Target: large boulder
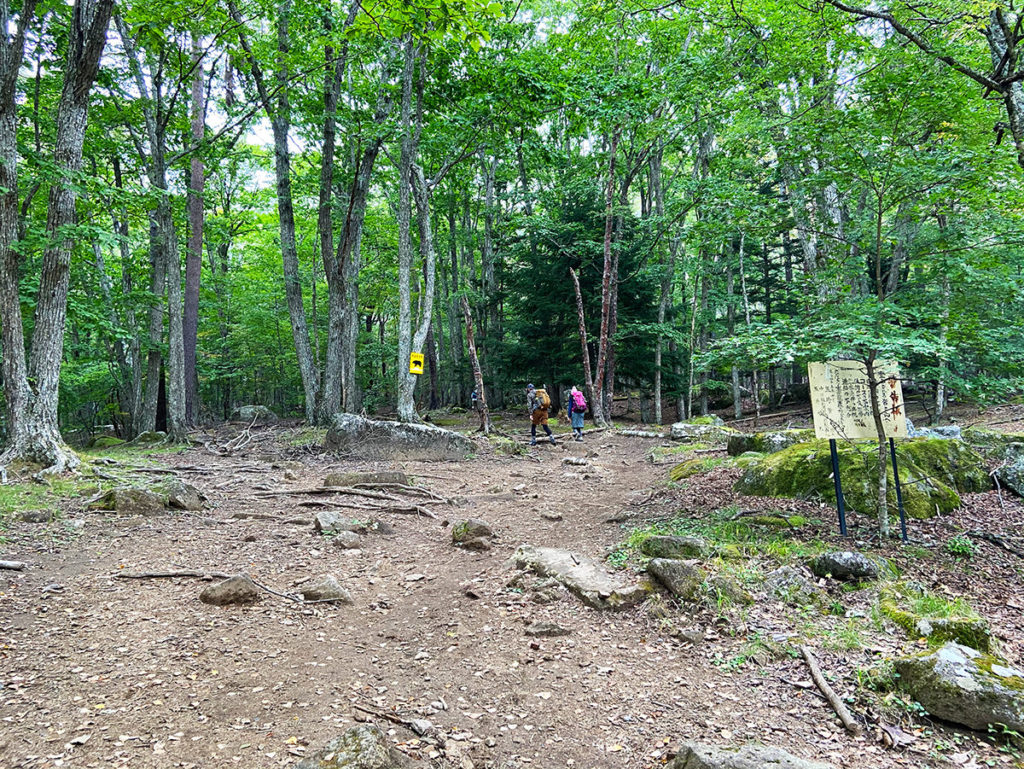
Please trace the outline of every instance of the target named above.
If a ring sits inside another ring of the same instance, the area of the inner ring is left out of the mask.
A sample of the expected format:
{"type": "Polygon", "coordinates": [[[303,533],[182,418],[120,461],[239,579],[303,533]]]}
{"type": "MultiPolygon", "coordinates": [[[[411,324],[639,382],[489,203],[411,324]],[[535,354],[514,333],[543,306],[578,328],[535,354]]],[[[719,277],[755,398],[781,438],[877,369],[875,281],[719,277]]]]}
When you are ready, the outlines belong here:
{"type": "Polygon", "coordinates": [[[88,505],[91,511],[114,512],[120,515],[155,516],[163,514],[165,510],[165,498],[151,490],[132,488],[114,488],[88,505]]]}
{"type": "Polygon", "coordinates": [[[1017,732],[1024,732],[1024,671],[1012,667],[1002,659],[956,643],[948,643],[937,649],[921,655],[898,659],[894,663],[900,687],[916,699],[932,716],[984,731],[991,725],[1000,725],[1017,732]]]}
{"type": "Polygon", "coordinates": [[[778,452],[790,446],[815,440],[815,432],[811,429],[786,429],[763,432],[751,433],[738,433],[729,437],[727,445],[727,451],[730,456],[739,456],[748,452],[756,452],[765,454],[778,452]]]}
{"type": "Polygon", "coordinates": [[[474,449],[474,444],[466,437],[456,432],[429,425],[370,420],[353,414],[335,414],[326,437],[326,448],[334,452],[367,459],[411,460],[432,461],[464,460],[474,449]]]}
{"type": "Polygon", "coordinates": [[[649,586],[629,583],[608,571],[598,562],[592,558],[562,549],[521,545],[511,559],[517,568],[531,571],[538,575],[554,578],[586,604],[596,609],[617,610],[629,608],[645,598],[649,591],[649,586]]]}
{"type": "Polygon", "coordinates": [[[261,405],[244,405],[236,408],[232,413],[231,421],[256,422],[266,424],[276,424],[278,420],[278,416],[268,407],[261,405]]]}
{"type": "Polygon", "coordinates": [[[697,442],[723,444],[727,442],[731,436],[737,434],[736,430],[724,426],[724,422],[718,416],[707,416],[705,417],[698,417],[685,421],[672,424],[670,430],[670,437],[674,440],[684,442],[697,442]]]}
{"type": "MultiPolygon", "coordinates": [[[[926,518],[951,512],[960,506],[960,493],[984,490],[992,487],[983,458],[963,442],[938,439],[915,439],[897,444],[904,508],[911,518],[926,518]]],[[[735,486],[736,491],[750,495],[804,498],[815,497],[834,503],[835,495],[828,441],[817,440],[792,446],[782,451],[752,460],[735,486]]],[[[877,444],[870,442],[841,442],[838,447],[839,462],[844,494],[848,507],[864,514],[873,514],[877,503],[877,444]]],[[[889,493],[890,514],[896,515],[896,494],[889,493]]],[[[891,464],[886,463],[889,489],[894,487],[891,464]]]]}
{"type": "Polygon", "coordinates": [[[833,765],[799,758],[775,747],[756,745],[747,745],[740,747],[730,747],[714,746],[696,743],[684,743],[674,759],[667,765],[667,769],[835,769],[833,765]]]}
{"type": "Polygon", "coordinates": [[[322,748],[298,763],[295,769],[405,769],[414,765],[407,756],[391,745],[387,737],[377,726],[367,725],[359,725],[351,728],[338,737],[330,741],[322,748]]]}

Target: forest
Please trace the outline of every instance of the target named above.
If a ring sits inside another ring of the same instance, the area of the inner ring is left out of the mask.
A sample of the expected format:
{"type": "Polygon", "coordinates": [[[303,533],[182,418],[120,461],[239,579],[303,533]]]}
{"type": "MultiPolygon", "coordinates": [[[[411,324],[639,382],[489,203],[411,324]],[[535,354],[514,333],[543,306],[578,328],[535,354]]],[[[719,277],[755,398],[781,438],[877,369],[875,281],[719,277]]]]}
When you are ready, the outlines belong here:
{"type": "Polygon", "coordinates": [[[683,0],[668,3],[450,0],[324,2],[239,0],[53,3],[3,0],[5,33],[0,59],[0,324],[2,328],[5,465],[22,460],[62,471],[78,461],[60,432],[86,437],[107,427],[126,440],[159,427],[175,440],[250,403],[321,425],[337,412],[389,414],[408,422],[439,406],[466,406],[479,389],[493,409],[521,404],[526,382],[547,386],[557,403],[571,384],[587,392],[598,424],[608,421],[616,398],[628,396],[641,421],[656,424],[730,408],[739,416],[806,397],[806,362],[839,357],[900,360],[905,391],[937,419],[950,398],[985,404],[1020,392],[1024,359],[1020,180],[1024,169],[1023,18],[1007,0],[942,0],[854,6],[841,0],[683,0]],[[409,374],[410,353],[425,355],[424,375],[409,374]]]}

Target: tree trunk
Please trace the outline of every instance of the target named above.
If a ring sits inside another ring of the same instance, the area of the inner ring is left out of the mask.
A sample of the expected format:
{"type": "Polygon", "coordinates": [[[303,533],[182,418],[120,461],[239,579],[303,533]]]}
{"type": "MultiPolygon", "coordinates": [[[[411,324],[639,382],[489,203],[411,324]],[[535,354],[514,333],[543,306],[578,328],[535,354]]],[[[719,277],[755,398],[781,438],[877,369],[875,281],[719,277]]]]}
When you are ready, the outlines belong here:
{"type": "Polygon", "coordinates": [[[401,133],[398,169],[398,205],[396,215],[398,227],[399,288],[398,365],[396,371],[398,390],[398,419],[404,422],[418,421],[413,398],[415,375],[409,373],[410,354],[412,350],[411,283],[413,252],[411,228],[412,209],[411,180],[415,149],[415,140],[412,116],[412,100],[413,80],[417,56],[416,45],[411,35],[407,35],[404,44],[404,62],[402,80],[399,126],[401,133]]]}
{"type": "Polygon", "coordinates": [[[466,336],[468,352],[478,398],[479,430],[486,435],[490,433],[491,427],[483,377],[476,350],[472,318],[467,298],[463,295],[461,299],[462,310],[466,329],[466,336]]]}
{"type": "Polygon", "coordinates": [[[201,63],[202,53],[199,38],[193,37],[193,65],[195,69],[192,85],[191,120],[191,138],[197,148],[192,154],[190,166],[190,181],[187,202],[189,233],[185,261],[185,282],[183,328],[186,420],[189,425],[195,425],[199,417],[199,395],[197,365],[198,313],[204,238],[204,203],[205,169],[201,152],[198,148],[205,135],[204,72],[201,63]]]}
{"type": "MultiPolygon", "coordinates": [[[[614,222],[615,182],[615,172],[617,151],[621,128],[615,127],[610,141],[606,193],[605,228],[603,245],[604,249],[604,261],[602,277],[602,312],[599,336],[597,361],[593,384],[593,400],[596,404],[602,401],[604,393],[604,382],[609,342],[609,328],[611,320],[611,306],[613,299],[612,287],[614,262],[612,248],[614,222]]],[[[599,415],[595,404],[594,421],[600,426],[606,426],[608,418],[603,412],[599,415]]]]}
{"type": "MultiPolygon", "coordinates": [[[[58,428],[57,415],[60,370],[62,361],[72,241],[65,233],[75,221],[77,190],[72,180],[81,169],[90,92],[98,71],[99,61],[105,44],[113,0],[77,0],[73,8],[68,38],[68,55],[62,91],[57,110],[54,161],[61,174],[52,184],[48,199],[46,232],[48,245],[44,251],[27,376],[18,381],[5,382],[5,389],[15,394],[15,400],[27,407],[8,422],[8,445],[0,460],[0,466],[5,468],[13,461],[29,461],[43,465],[47,472],[61,472],[78,466],[78,458],[64,443],[58,428]]],[[[16,33],[16,49],[11,45],[4,54],[15,53],[20,66],[21,35],[16,33]]],[[[16,272],[11,278],[17,291],[16,272]]],[[[16,65],[8,59],[4,64],[16,65]]]]}
{"type": "Polygon", "coordinates": [[[569,269],[573,280],[576,298],[579,332],[586,390],[591,406],[591,416],[595,423],[603,426],[607,424],[604,414],[604,409],[593,379],[590,357],[587,344],[587,336],[584,312],[584,308],[578,276],[574,269],[569,269]]]}

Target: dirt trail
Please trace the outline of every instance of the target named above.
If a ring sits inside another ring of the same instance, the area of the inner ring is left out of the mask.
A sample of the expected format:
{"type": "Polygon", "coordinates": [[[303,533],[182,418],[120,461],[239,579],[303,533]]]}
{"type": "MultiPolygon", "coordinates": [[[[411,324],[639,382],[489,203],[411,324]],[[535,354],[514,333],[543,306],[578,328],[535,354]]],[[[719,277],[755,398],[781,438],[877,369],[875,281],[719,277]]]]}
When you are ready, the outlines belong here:
{"type": "MultiPolygon", "coordinates": [[[[652,441],[597,433],[582,444],[537,447],[528,457],[479,456],[464,463],[369,464],[318,454],[279,463],[284,450],[266,433],[257,452],[240,459],[213,457],[201,448],[165,458],[169,466],[200,468],[179,473],[208,492],[209,511],[131,520],[87,514],[81,536],[66,545],[48,544],[26,528],[12,531],[8,552],[34,564],[27,572],[0,574],[0,767],[279,767],[297,760],[355,722],[353,705],[430,720],[480,767],[655,767],[680,739],[734,744],[754,740],[784,747],[796,754],[849,767],[936,766],[922,752],[888,753],[870,737],[850,739],[819,695],[791,683],[807,677],[798,660],[785,659],[765,668],[740,670],[725,664],[750,631],[767,635],[792,631],[756,604],[739,625],[698,624],[708,639],[696,645],[665,635],[643,606],[618,614],[590,610],[572,597],[542,606],[506,585],[515,572],[506,561],[520,543],[565,547],[598,558],[622,539],[628,524],[612,521],[645,501],[650,511],[671,512],[672,498],[663,496],[665,468],[646,461],[652,441]],[[394,514],[382,516],[394,533],[368,535],[358,551],[336,549],[308,525],[231,518],[241,512],[312,518],[302,496],[256,497],[258,489],[316,486],[329,470],[402,469],[457,505],[429,504],[440,520],[394,514]],[[198,602],[201,579],[123,581],[110,575],[173,568],[246,572],[280,591],[319,574],[335,573],[354,596],[353,606],[302,606],[269,596],[251,608],[217,608],[198,602]],[[455,549],[445,522],[468,517],[488,520],[498,536],[492,550],[478,554],[455,549]],[[527,638],[523,628],[535,620],[551,620],[574,630],[562,638],[527,638]],[[568,456],[589,457],[588,468],[563,465],[568,456]]],[[[432,747],[401,726],[389,727],[405,751],[429,760],[432,747]]]]}

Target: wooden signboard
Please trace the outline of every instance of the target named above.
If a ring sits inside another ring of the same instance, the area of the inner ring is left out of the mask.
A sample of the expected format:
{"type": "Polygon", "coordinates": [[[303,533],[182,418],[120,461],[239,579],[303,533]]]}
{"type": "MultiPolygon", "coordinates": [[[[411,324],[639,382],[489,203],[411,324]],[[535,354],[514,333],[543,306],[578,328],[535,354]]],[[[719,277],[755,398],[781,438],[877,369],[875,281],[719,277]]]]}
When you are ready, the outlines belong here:
{"type": "MultiPolygon", "coordinates": [[[[808,370],[815,431],[818,439],[878,439],[878,435],[871,407],[871,392],[864,363],[850,360],[837,360],[820,363],[808,363],[808,370]]],[[[874,367],[876,379],[880,381],[876,392],[886,438],[907,438],[907,431],[903,396],[897,361],[875,361],[874,367]]]]}

